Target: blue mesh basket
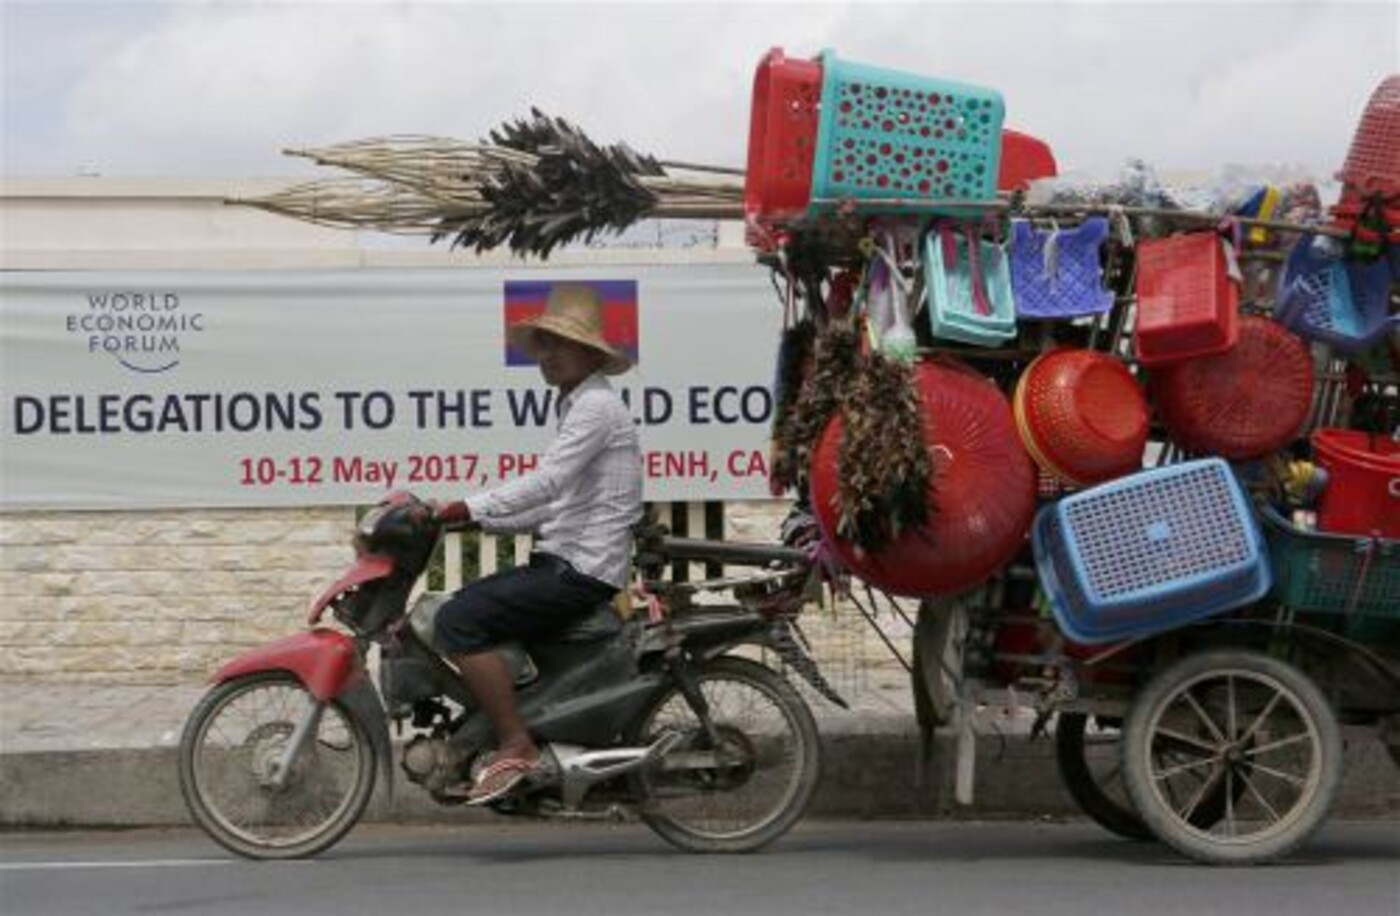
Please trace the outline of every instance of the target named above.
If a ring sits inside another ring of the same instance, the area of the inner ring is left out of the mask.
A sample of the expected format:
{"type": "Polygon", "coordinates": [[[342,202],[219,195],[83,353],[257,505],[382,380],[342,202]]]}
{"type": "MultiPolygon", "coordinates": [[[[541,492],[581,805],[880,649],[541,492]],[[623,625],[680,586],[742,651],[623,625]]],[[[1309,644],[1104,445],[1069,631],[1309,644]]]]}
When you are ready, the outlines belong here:
{"type": "Polygon", "coordinates": [[[1345,353],[1356,353],[1377,344],[1392,330],[1400,327],[1400,315],[1389,316],[1390,266],[1386,258],[1369,263],[1342,260],[1306,236],[1297,243],[1289,254],[1281,282],[1277,319],[1303,338],[1326,343],[1345,353]]]}
{"type": "Polygon", "coordinates": [[[1010,253],[1010,270],[1016,311],[1022,318],[1055,319],[1097,314],[1108,311],[1114,303],[1113,293],[1103,286],[1099,249],[1109,233],[1108,219],[1094,216],[1073,229],[1059,231],[1035,229],[1028,220],[1013,220],[1013,235],[1010,253]],[[1053,235],[1054,243],[1047,257],[1046,246],[1053,235]]]}
{"type": "Polygon", "coordinates": [[[973,270],[969,240],[963,235],[951,236],[952,258],[947,257],[943,234],[932,232],[926,236],[924,244],[924,266],[930,331],[933,336],[986,347],[994,347],[1016,336],[1017,328],[1007,256],[1000,246],[988,241],[978,241],[978,270],[973,270]],[[981,283],[983,311],[974,292],[974,283],[981,283]]]}
{"type": "Polygon", "coordinates": [[[1068,497],[1041,510],[1034,524],[1032,542],[1038,573],[1060,628],[1071,640],[1091,644],[1140,637],[1249,604],[1268,592],[1271,582],[1267,552],[1245,495],[1226,461],[1207,459],[1142,472],[1068,497]]]}
{"type": "Polygon", "coordinates": [[[822,96],[811,187],[813,213],[831,208],[837,200],[847,200],[860,211],[890,210],[889,206],[863,203],[863,199],[990,201],[996,197],[1004,106],[1000,93],[986,88],[846,62],[827,51],[822,56],[822,96]]]}

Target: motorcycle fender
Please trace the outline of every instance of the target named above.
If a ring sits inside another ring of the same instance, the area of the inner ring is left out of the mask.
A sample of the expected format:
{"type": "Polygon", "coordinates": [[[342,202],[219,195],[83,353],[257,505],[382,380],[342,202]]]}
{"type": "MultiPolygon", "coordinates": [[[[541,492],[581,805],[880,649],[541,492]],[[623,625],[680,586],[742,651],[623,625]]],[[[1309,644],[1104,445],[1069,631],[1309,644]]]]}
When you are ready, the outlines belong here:
{"type": "Polygon", "coordinates": [[[294,674],[318,700],[325,701],[338,697],[359,680],[367,680],[352,638],[342,633],[327,629],[313,629],[254,648],[226,664],[213,675],[212,681],[218,683],[261,671],[284,670],[294,674]]]}
{"type": "Polygon", "coordinates": [[[379,697],[368,678],[362,678],[349,686],[338,698],[346,708],[359,722],[369,736],[377,763],[377,772],[382,776],[387,798],[391,802],[393,797],[394,775],[390,737],[387,717],[379,697]]]}
{"type": "Polygon", "coordinates": [[[325,589],[309,607],[307,623],[312,626],[318,622],[326,607],[336,598],[348,590],[372,581],[384,578],[390,575],[394,569],[394,561],[387,556],[366,553],[358,556],[354,564],[337,580],[325,589]]]}

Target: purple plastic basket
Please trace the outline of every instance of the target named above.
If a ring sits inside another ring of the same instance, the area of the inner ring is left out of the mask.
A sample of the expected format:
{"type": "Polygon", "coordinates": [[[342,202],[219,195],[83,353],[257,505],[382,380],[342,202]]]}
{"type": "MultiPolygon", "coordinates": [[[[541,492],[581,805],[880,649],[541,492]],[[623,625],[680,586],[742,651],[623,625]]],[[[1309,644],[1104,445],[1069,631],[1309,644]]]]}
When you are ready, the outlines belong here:
{"type": "Polygon", "coordinates": [[[1388,332],[1400,326],[1400,316],[1390,316],[1388,300],[1391,272],[1388,260],[1383,258],[1370,263],[1343,260],[1315,244],[1310,237],[1301,238],[1289,254],[1281,284],[1277,319],[1303,338],[1326,343],[1345,353],[1361,352],[1380,342],[1388,332]]]}
{"type": "Polygon", "coordinates": [[[1110,310],[1113,304],[1113,293],[1103,287],[1099,250],[1109,231],[1109,224],[1106,218],[1092,217],[1073,229],[1059,231],[1055,239],[1055,253],[1048,266],[1045,248],[1054,231],[1037,229],[1025,220],[1014,220],[1010,264],[1013,294],[1017,313],[1024,318],[1055,319],[1097,314],[1110,310]]]}

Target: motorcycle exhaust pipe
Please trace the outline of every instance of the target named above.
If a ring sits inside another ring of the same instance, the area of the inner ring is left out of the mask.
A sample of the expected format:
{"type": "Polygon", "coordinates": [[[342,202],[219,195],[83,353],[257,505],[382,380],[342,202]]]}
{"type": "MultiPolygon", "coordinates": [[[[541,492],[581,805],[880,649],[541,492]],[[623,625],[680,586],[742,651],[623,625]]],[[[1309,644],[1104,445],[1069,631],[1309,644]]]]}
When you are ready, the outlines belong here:
{"type": "Polygon", "coordinates": [[[596,784],[637,770],[663,756],[676,746],[682,738],[681,732],[668,731],[647,747],[629,747],[600,750],[588,750],[575,745],[549,744],[547,749],[552,767],[560,776],[561,794],[565,809],[576,809],[588,791],[596,784]]]}

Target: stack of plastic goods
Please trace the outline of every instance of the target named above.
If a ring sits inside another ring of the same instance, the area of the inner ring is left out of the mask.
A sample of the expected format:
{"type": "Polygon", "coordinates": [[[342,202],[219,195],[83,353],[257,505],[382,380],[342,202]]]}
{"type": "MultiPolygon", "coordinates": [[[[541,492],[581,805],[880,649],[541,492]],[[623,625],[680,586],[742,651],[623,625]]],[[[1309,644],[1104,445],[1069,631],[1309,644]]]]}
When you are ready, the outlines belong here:
{"type": "Polygon", "coordinates": [[[1336,177],[1344,184],[1341,198],[1332,213],[1343,228],[1354,229],[1369,207],[1389,228],[1391,242],[1400,242],[1400,73],[1386,78],[1372,94],[1354,135],[1344,165],[1336,177]]]}

